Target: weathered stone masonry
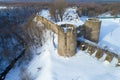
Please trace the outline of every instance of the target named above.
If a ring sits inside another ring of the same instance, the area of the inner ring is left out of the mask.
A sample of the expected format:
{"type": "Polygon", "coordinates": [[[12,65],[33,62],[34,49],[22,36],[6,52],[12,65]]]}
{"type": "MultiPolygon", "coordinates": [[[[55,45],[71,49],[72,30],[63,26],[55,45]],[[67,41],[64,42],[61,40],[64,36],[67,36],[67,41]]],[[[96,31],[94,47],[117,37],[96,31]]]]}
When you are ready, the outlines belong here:
{"type": "Polygon", "coordinates": [[[85,27],[85,32],[84,37],[89,40],[97,43],[99,39],[100,29],[101,25],[101,21],[100,21],[97,19],[90,19],[86,20],[85,24],[82,26],[85,27]]]}
{"type": "Polygon", "coordinates": [[[58,53],[62,56],[69,56],[67,57],[72,56],[76,53],[76,41],[77,43],[76,38],[76,28],[73,26],[69,27],[71,26],[67,27],[66,31],[65,32],[63,28],[60,28],[60,30],[58,30],[58,53]]]}
{"type": "Polygon", "coordinates": [[[76,42],[77,44],[76,37],[76,28],[72,25],[67,25],[66,30],[66,32],[65,32],[63,27],[57,25],[46,19],[45,18],[38,15],[36,15],[35,19],[36,17],[36,21],[40,22],[39,21],[43,24],[44,24],[44,25],[48,30],[52,30],[54,33],[58,34],[58,54],[62,56],[69,57],[75,55],[76,51],[76,42]]]}
{"type": "Polygon", "coordinates": [[[40,21],[43,25],[44,23],[44,25],[47,29],[51,30],[55,33],[58,34],[58,30],[59,26],[53,23],[41,16],[37,15],[35,16],[37,17],[35,17],[38,22],[40,21]]]}

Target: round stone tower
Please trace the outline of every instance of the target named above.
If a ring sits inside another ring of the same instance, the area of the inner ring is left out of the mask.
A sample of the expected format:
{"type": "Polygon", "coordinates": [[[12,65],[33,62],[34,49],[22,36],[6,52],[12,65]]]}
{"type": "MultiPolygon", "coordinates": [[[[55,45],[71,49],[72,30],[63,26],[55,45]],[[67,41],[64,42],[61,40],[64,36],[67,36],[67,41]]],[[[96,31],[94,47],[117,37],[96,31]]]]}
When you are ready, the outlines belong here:
{"type": "Polygon", "coordinates": [[[93,19],[88,19],[85,23],[83,27],[85,27],[85,33],[84,37],[87,39],[92,41],[98,43],[99,39],[100,29],[101,25],[101,21],[100,21],[97,19],[95,18],[91,18],[93,19]]]}
{"type": "Polygon", "coordinates": [[[62,56],[69,57],[75,55],[76,51],[76,41],[77,43],[76,39],[76,35],[77,35],[75,26],[67,24],[68,25],[64,24],[66,25],[61,25],[61,26],[58,31],[58,54],[62,56]]]}

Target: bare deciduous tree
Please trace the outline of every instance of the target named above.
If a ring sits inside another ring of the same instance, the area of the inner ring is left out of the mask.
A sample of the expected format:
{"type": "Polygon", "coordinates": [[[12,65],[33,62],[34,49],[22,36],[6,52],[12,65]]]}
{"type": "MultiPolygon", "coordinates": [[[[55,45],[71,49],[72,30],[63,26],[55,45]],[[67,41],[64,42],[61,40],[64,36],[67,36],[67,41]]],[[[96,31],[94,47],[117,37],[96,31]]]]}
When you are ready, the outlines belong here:
{"type": "Polygon", "coordinates": [[[54,0],[53,4],[51,6],[50,12],[53,18],[57,21],[62,21],[62,19],[65,9],[67,6],[67,2],[64,0],[54,0]]]}

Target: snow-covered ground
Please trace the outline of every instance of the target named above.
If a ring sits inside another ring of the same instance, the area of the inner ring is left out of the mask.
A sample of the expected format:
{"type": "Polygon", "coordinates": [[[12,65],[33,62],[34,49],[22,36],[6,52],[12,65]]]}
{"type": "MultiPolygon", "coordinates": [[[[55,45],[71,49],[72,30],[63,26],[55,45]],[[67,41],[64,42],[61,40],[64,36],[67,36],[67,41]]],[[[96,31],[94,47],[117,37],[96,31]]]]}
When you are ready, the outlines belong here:
{"type": "MultiPolygon", "coordinates": [[[[45,39],[47,40],[44,46],[38,48],[37,47],[36,52],[41,54],[38,55],[37,53],[31,62],[30,63],[26,70],[27,72],[27,75],[33,80],[119,80],[120,78],[120,68],[118,67],[116,67],[110,63],[101,61],[99,61],[94,57],[89,56],[89,54],[85,52],[79,51],[77,52],[75,56],[68,58],[59,56],[57,53],[57,48],[54,47],[53,42],[53,34],[55,38],[54,42],[55,40],[56,42],[57,38],[56,34],[49,32],[51,31],[46,31],[46,34],[45,32],[44,37],[48,37],[45,39]]],[[[8,75],[6,80],[22,80],[18,78],[19,76],[15,73],[17,72],[15,71],[21,72],[17,70],[16,71],[14,69],[8,75]]],[[[22,73],[25,77],[26,74],[22,73]]],[[[20,73],[19,75],[21,75],[20,73]]]]}
{"type": "Polygon", "coordinates": [[[12,7],[0,6],[0,9],[12,9],[16,7],[12,7]]]}
{"type": "MultiPolygon", "coordinates": [[[[98,61],[94,56],[90,56],[88,53],[78,50],[78,51],[75,56],[68,58],[59,56],[57,52],[57,47],[55,47],[55,45],[57,46],[57,35],[49,31],[45,31],[44,35],[43,36],[46,41],[42,47],[37,47],[39,48],[34,49],[36,53],[34,57],[27,67],[25,69],[26,73],[21,73],[21,69],[18,68],[20,67],[13,68],[7,76],[5,80],[23,80],[20,78],[20,74],[21,75],[25,77],[30,77],[26,79],[28,80],[119,80],[120,78],[120,67],[116,67],[111,63],[109,63],[105,61],[98,61]],[[53,38],[54,36],[54,40],[53,38]],[[56,44],[53,44],[54,43],[56,44]],[[32,79],[29,79],[30,78],[32,79]]],[[[112,43],[118,47],[119,47],[119,36],[116,34],[119,34],[120,30],[119,21],[118,19],[102,19],[102,23],[100,35],[99,45],[106,46],[112,44],[112,43]],[[108,43],[110,44],[107,44],[108,43]]],[[[47,19],[50,15],[48,14],[49,12],[44,11],[41,13],[44,18],[45,15],[47,19]]],[[[109,47],[114,47],[113,45],[109,47]]],[[[84,20],[83,18],[82,20],[84,20]]],[[[76,22],[75,23],[76,25],[76,22]]]]}
{"type": "Polygon", "coordinates": [[[119,56],[120,54],[120,42],[119,44],[120,40],[120,36],[119,38],[120,30],[120,18],[114,19],[115,18],[111,19],[101,19],[102,23],[100,32],[99,43],[98,44],[103,47],[107,48],[113,51],[114,52],[116,52],[119,56]]]}
{"type": "MultiPolygon", "coordinates": [[[[120,78],[120,68],[117,68],[113,66],[110,64],[103,63],[101,60],[101,62],[94,58],[90,56],[86,52],[78,51],[74,57],[68,58],[62,57],[57,54],[57,50],[52,43],[52,39],[49,37],[50,38],[45,44],[42,48],[38,49],[38,52],[40,49],[41,54],[36,56],[30,64],[30,66],[28,68],[29,72],[30,70],[31,75],[33,75],[37,78],[34,80],[119,80],[120,78]]],[[[48,34],[48,35],[52,37],[52,36],[48,34]]]]}
{"type": "Polygon", "coordinates": [[[4,6],[0,6],[0,9],[6,9],[8,7],[4,6]]]}
{"type": "Polygon", "coordinates": [[[36,56],[30,64],[28,68],[28,70],[35,78],[33,79],[38,80],[119,80],[120,78],[120,68],[117,68],[109,64],[106,64],[102,62],[100,62],[96,59],[88,55],[86,52],[78,51],[76,55],[70,58],[67,58],[61,57],[57,54],[57,50],[52,43],[52,39],[51,38],[52,36],[48,34],[50,36],[49,39],[42,48],[41,48],[37,50],[41,52],[41,54],[36,56]]]}

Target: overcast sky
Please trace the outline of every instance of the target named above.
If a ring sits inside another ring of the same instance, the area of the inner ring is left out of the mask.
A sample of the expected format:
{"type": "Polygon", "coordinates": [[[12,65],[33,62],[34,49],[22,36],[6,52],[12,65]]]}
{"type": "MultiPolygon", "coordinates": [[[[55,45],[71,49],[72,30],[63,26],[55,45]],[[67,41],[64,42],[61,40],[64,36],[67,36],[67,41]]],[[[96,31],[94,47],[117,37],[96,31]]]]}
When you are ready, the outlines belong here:
{"type": "MultiPolygon", "coordinates": [[[[52,0],[0,0],[1,1],[54,1],[52,0]]],[[[66,0],[69,1],[120,1],[120,0],[66,0]]]]}

